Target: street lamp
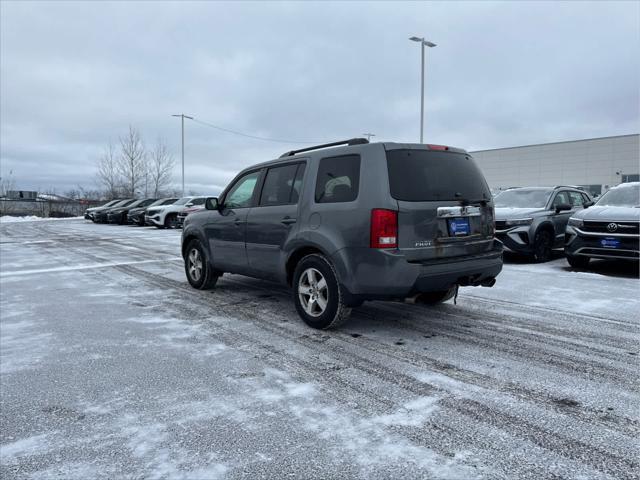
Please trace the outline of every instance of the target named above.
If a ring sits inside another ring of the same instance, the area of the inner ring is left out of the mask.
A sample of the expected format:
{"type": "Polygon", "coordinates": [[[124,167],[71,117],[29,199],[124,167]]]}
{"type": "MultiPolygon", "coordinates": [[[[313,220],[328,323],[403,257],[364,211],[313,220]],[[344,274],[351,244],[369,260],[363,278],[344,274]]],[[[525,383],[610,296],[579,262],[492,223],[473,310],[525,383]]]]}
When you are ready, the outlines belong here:
{"type": "Polygon", "coordinates": [[[436,46],[436,44],[419,37],[413,36],[409,38],[409,40],[421,43],[421,109],[420,132],[420,143],[423,143],[424,112],[424,86],[425,64],[425,46],[432,48],[436,46]]]}
{"type": "Polygon", "coordinates": [[[186,118],[194,120],[192,119],[194,118],[183,114],[176,114],[171,116],[176,117],[181,117],[182,129],[182,196],[184,197],[185,192],[184,179],[184,119],[186,118]]]}

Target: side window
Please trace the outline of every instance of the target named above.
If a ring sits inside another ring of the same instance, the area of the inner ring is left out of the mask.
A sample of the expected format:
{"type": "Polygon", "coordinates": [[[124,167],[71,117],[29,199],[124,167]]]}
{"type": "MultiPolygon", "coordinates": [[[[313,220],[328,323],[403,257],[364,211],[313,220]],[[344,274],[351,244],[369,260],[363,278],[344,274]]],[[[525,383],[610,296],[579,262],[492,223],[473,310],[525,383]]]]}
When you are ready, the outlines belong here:
{"type": "Polygon", "coordinates": [[[322,158],[320,162],[319,166],[315,192],[315,202],[320,203],[350,202],[357,198],[359,189],[360,161],[360,155],[345,155],[345,156],[322,158]]]}
{"type": "Polygon", "coordinates": [[[291,164],[289,165],[273,167],[268,169],[262,190],[259,204],[260,206],[279,205],[283,205],[291,203],[291,199],[292,189],[295,181],[298,164],[291,164]]]}
{"type": "Polygon", "coordinates": [[[203,205],[205,201],[205,200],[204,196],[203,198],[196,198],[191,201],[192,205],[203,205]]]}
{"type": "Polygon", "coordinates": [[[587,203],[591,202],[591,201],[587,195],[586,194],[582,194],[583,200],[583,205],[587,203]]]}
{"type": "Polygon", "coordinates": [[[558,193],[557,194],[553,202],[552,208],[554,208],[554,209],[558,206],[562,204],[570,204],[570,202],[566,191],[562,191],[558,193]]]}
{"type": "Polygon", "coordinates": [[[249,173],[237,180],[236,182],[229,191],[224,200],[224,206],[228,208],[243,208],[251,206],[251,201],[257,181],[260,175],[260,171],[249,173]]]}
{"type": "Polygon", "coordinates": [[[578,192],[573,191],[569,192],[570,199],[570,203],[573,207],[577,207],[582,208],[585,201],[582,194],[579,192],[578,192]]]}

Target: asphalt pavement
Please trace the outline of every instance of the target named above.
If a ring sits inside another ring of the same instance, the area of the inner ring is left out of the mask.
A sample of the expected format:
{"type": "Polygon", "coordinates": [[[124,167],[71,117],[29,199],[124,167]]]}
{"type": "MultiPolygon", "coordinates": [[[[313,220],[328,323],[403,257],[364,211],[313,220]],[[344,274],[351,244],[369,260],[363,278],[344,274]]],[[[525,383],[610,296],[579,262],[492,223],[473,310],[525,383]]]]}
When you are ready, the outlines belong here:
{"type": "Polygon", "coordinates": [[[0,225],[0,477],[4,479],[33,478],[302,478],[598,479],[639,477],[639,283],[636,267],[597,261],[592,271],[573,271],[561,256],[544,265],[509,260],[493,288],[462,288],[456,302],[433,307],[381,302],[365,303],[339,331],[310,330],[298,319],[289,291],[282,285],[226,274],[212,292],[191,290],[183,274],[179,231],[92,224],[83,220],[8,223],[0,225]]]}

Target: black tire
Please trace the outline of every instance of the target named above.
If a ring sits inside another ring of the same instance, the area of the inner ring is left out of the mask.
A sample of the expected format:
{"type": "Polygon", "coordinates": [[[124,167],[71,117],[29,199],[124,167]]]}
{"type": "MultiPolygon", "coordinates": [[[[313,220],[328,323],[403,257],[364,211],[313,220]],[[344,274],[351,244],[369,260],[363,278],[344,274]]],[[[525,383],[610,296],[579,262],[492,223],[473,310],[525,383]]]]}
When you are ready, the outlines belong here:
{"type": "Polygon", "coordinates": [[[586,268],[590,262],[590,258],[585,256],[578,256],[566,255],[567,262],[568,262],[571,267],[576,268],[586,268]]]}
{"type": "Polygon", "coordinates": [[[302,258],[296,266],[293,278],[293,291],[294,303],[300,316],[306,324],[313,328],[320,329],[329,329],[339,327],[348,317],[352,309],[345,304],[345,298],[335,268],[327,258],[320,254],[311,254],[302,258]],[[309,276],[315,270],[316,279],[324,278],[326,288],[321,286],[323,280],[320,280],[313,286],[313,282],[308,282],[309,276]],[[302,285],[310,285],[309,293],[300,293],[302,285]],[[314,310],[314,304],[317,308],[314,315],[308,312],[314,310]],[[326,304],[322,310],[322,303],[326,304]],[[301,277],[305,276],[301,283],[301,277]],[[302,300],[308,296],[308,300],[302,300]],[[312,300],[315,296],[316,300],[312,300]]]}
{"type": "Polygon", "coordinates": [[[213,269],[210,263],[207,253],[198,240],[195,239],[190,241],[185,252],[184,263],[186,276],[189,283],[192,287],[201,290],[205,290],[213,288],[221,275],[221,273],[213,269]],[[193,263],[196,259],[200,259],[200,269],[197,268],[197,263],[193,263]]]}
{"type": "Polygon", "coordinates": [[[534,238],[533,251],[533,259],[538,263],[548,262],[551,258],[553,249],[553,234],[547,229],[537,230],[534,238]]]}
{"type": "Polygon", "coordinates": [[[177,214],[175,213],[170,213],[165,217],[164,226],[166,228],[177,228],[177,214]]]}
{"type": "Polygon", "coordinates": [[[445,291],[428,292],[421,294],[419,298],[419,302],[424,304],[431,305],[435,305],[444,302],[453,298],[456,294],[458,289],[458,285],[455,285],[445,291]]]}
{"type": "Polygon", "coordinates": [[[138,220],[138,223],[137,221],[138,226],[143,227],[145,226],[145,220],[143,216],[142,218],[138,220]]]}

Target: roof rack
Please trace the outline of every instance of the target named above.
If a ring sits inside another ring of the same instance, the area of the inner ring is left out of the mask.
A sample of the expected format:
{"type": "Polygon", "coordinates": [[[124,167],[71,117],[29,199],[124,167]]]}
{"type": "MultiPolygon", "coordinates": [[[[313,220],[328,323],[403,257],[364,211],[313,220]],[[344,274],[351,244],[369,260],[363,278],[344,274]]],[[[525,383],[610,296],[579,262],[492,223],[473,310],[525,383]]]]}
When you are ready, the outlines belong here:
{"type": "Polygon", "coordinates": [[[364,138],[353,138],[351,139],[341,141],[318,145],[290,151],[284,153],[278,158],[282,158],[295,155],[299,153],[315,150],[323,148],[331,147],[343,145],[347,145],[351,146],[354,145],[367,144],[370,142],[364,138]]]}

